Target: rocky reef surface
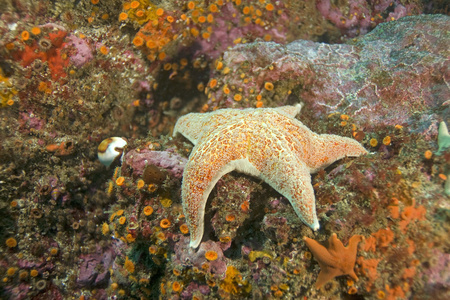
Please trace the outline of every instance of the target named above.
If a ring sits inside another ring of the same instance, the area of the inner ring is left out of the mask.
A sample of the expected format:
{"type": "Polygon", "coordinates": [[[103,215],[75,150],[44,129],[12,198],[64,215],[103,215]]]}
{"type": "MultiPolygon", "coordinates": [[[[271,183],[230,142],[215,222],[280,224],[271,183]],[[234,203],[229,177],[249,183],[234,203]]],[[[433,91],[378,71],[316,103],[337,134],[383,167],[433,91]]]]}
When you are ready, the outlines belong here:
{"type": "Polygon", "coordinates": [[[6,0],[0,15],[0,271],[4,274],[0,285],[0,298],[13,299],[251,299],[405,299],[445,299],[450,297],[449,209],[450,143],[445,124],[450,123],[450,17],[433,13],[445,12],[445,0],[426,3],[419,1],[346,1],[224,1],[40,1],[6,0]],[[370,152],[365,156],[343,159],[312,176],[321,230],[314,232],[300,221],[289,202],[264,182],[235,171],[222,177],[212,191],[206,209],[204,238],[198,249],[189,249],[189,229],[182,209],[181,188],[182,174],[193,145],[183,137],[170,135],[177,119],[188,112],[207,112],[223,108],[274,107],[304,103],[299,119],[316,133],[326,133],[355,138],[370,152]],[[116,160],[108,169],[97,160],[98,145],[113,135],[127,139],[122,161],[116,160]]]}

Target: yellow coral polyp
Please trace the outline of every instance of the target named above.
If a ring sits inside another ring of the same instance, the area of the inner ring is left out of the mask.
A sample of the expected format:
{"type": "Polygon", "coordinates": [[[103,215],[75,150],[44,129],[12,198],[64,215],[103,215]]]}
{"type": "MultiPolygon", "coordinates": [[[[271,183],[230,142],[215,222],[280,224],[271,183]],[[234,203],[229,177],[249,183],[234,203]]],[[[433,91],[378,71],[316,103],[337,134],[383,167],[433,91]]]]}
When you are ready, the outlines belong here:
{"type": "Polygon", "coordinates": [[[251,262],[254,262],[256,259],[264,257],[268,257],[269,259],[273,259],[273,257],[269,254],[265,252],[261,251],[251,251],[248,256],[251,262]]]}
{"type": "Polygon", "coordinates": [[[228,294],[236,295],[242,292],[245,293],[249,293],[251,290],[251,285],[247,283],[249,282],[243,280],[241,275],[238,269],[237,269],[233,266],[228,266],[226,271],[226,275],[222,282],[221,281],[220,288],[224,291],[230,293],[228,294]]]}
{"type": "Polygon", "coordinates": [[[110,229],[108,223],[104,222],[102,225],[102,229],[101,227],[102,233],[103,235],[107,235],[110,231],[110,229]]]}
{"type": "Polygon", "coordinates": [[[145,184],[144,180],[141,179],[137,181],[137,188],[140,189],[144,187],[145,185],[145,184]]]}
{"type": "Polygon", "coordinates": [[[7,239],[6,242],[7,247],[12,248],[16,247],[17,246],[17,242],[15,238],[11,237],[7,239]]]}
{"type": "Polygon", "coordinates": [[[136,239],[132,234],[127,234],[125,238],[126,238],[127,242],[130,243],[134,242],[136,239]]]}
{"type": "Polygon", "coordinates": [[[172,203],[172,200],[168,198],[164,198],[160,200],[161,203],[163,207],[167,208],[171,207],[172,203]]]}
{"type": "Polygon", "coordinates": [[[7,272],[7,276],[11,277],[15,274],[17,269],[13,267],[9,267],[11,268],[8,268],[7,272]]]}
{"type": "Polygon", "coordinates": [[[50,249],[50,253],[52,256],[56,256],[59,252],[58,248],[53,247],[53,248],[50,249]]]}
{"type": "Polygon", "coordinates": [[[135,266],[133,262],[128,259],[128,255],[124,263],[124,268],[130,273],[134,273],[135,269],[135,266]]]}

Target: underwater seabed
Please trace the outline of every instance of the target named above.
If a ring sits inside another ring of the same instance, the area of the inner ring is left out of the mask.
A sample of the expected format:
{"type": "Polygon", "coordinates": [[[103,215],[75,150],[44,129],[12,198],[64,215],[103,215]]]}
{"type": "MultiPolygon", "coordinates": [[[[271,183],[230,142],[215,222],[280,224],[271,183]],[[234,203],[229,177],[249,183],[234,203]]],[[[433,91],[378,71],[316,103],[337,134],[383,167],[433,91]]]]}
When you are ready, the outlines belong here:
{"type": "Polygon", "coordinates": [[[450,20],[446,1],[311,1],[227,0],[203,1],[136,1],[108,0],[55,1],[3,0],[0,13],[0,241],[0,299],[446,299],[450,298],[450,243],[448,238],[450,214],[450,138],[448,130],[450,112],[449,69],[450,20]]]}

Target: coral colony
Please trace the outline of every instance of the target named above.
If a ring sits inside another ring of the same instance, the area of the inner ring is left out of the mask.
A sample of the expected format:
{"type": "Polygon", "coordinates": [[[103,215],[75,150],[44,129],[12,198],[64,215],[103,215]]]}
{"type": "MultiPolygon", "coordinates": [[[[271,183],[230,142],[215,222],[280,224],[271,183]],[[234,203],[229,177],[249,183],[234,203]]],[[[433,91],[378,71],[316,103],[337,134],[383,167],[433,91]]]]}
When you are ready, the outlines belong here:
{"type": "Polygon", "coordinates": [[[188,1],[83,0],[79,1],[3,0],[0,12],[0,112],[1,116],[0,173],[0,246],[0,299],[450,299],[450,138],[448,130],[450,111],[450,19],[445,1],[391,0],[369,1],[308,0],[304,1],[236,0],[188,1]]]}

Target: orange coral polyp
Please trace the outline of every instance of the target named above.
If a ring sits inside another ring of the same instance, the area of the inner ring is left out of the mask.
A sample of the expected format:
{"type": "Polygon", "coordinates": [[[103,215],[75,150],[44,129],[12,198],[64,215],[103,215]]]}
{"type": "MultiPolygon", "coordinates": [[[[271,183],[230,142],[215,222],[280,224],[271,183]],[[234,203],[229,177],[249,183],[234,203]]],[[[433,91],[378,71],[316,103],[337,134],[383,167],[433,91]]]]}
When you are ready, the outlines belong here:
{"type": "Polygon", "coordinates": [[[119,17],[119,21],[126,21],[124,20],[128,19],[128,14],[126,13],[120,13],[119,17]]]}
{"type": "Polygon", "coordinates": [[[21,33],[21,37],[23,41],[27,41],[30,37],[30,35],[28,31],[24,31],[21,33]]]}
{"type": "Polygon", "coordinates": [[[209,39],[210,37],[210,33],[209,32],[206,32],[202,33],[202,38],[205,39],[209,39]]]}
{"type": "Polygon", "coordinates": [[[41,33],[41,29],[38,27],[34,27],[31,29],[31,33],[34,35],[39,35],[41,33]]]}
{"type": "Polygon", "coordinates": [[[164,13],[164,9],[160,8],[159,7],[156,11],[156,15],[158,16],[162,16],[164,13]]]}
{"type": "Polygon", "coordinates": [[[140,5],[139,1],[132,1],[130,6],[131,6],[132,9],[138,8],[140,5]]]}
{"type": "Polygon", "coordinates": [[[176,282],[173,282],[172,287],[173,291],[178,292],[181,290],[181,285],[178,281],[174,281],[176,282]]]}
{"type": "Polygon", "coordinates": [[[186,224],[182,224],[180,227],[180,232],[184,234],[185,234],[189,233],[189,229],[187,225],[186,224]]]}
{"type": "Polygon", "coordinates": [[[153,213],[153,208],[150,206],[146,206],[143,211],[144,213],[144,215],[149,216],[153,213]]]}
{"type": "Polygon", "coordinates": [[[156,254],[158,249],[157,248],[155,245],[153,245],[149,247],[149,253],[152,254],[156,254]]]}
{"type": "Polygon", "coordinates": [[[137,47],[139,47],[143,45],[144,44],[144,40],[139,36],[136,36],[133,40],[133,44],[137,47]]]}
{"type": "Polygon", "coordinates": [[[264,85],[265,89],[269,91],[273,90],[274,86],[271,82],[266,82],[264,85]]]}
{"type": "Polygon", "coordinates": [[[116,179],[116,183],[118,186],[122,186],[124,184],[125,180],[125,178],[121,176],[122,177],[120,177],[116,179]]]}
{"type": "Polygon", "coordinates": [[[157,47],[157,43],[156,45],[155,41],[151,40],[149,40],[146,42],[146,46],[150,49],[153,49],[157,47]]]}
{"type": "Polygon", "coordinates": [[[217,79],[212,79],[209,84],[210,88],[214,88],[217,84],[217,79]]]}
{"type": "Polygon", "coordinates": [[[170,220],[166,219],[164,219],[160,221],[160,227],[165,229],[170,227],[171,225],[171,224],[170,220]]]}
{"type": "Polygon", "coordinates": [[[217,5],[213,4],[212,3],[209,7],[209,10],[214,13],[217,12],[218,12],[218,8],[217,5]]]}
{"type": "Polygon", "coordinates": [[[265,8],[266,8],[267,11],[273,11],[274,9],[274,8],[273,4],[269,3],[270,4],[267,4],[265,8]]]}
{"type": "Polygon", "coordinates": [[[217,252],[212,250],[205,252],[205,258],[210,261],[212,261],[217,260],[218,256],[217,252]]]}
{"type": "Polygon", "coordinates": [[[231,214],[230,214],[226,216],[226,221],[231,222],[235,220],[235,216],[231,214]]]}
{"type": "Polygon", "coordinates": [[[101,53],[105,55],[108,54],[109,51],[107,47],[105,46],[101,46],[99,50],[100,50],[101,53]]]}
{"type": "Polygon", "coordinates": [[[380,299],[384,299],[386,296],[385,292],[381,290],[380,289],[377,293],[377,298],[380,299]]]}
{"type": "Polygon", "coordinates": [[[164,60],[166,56],[165,52],[160,52],[158,55],[158,59],[160,60],[164,60]]]}

